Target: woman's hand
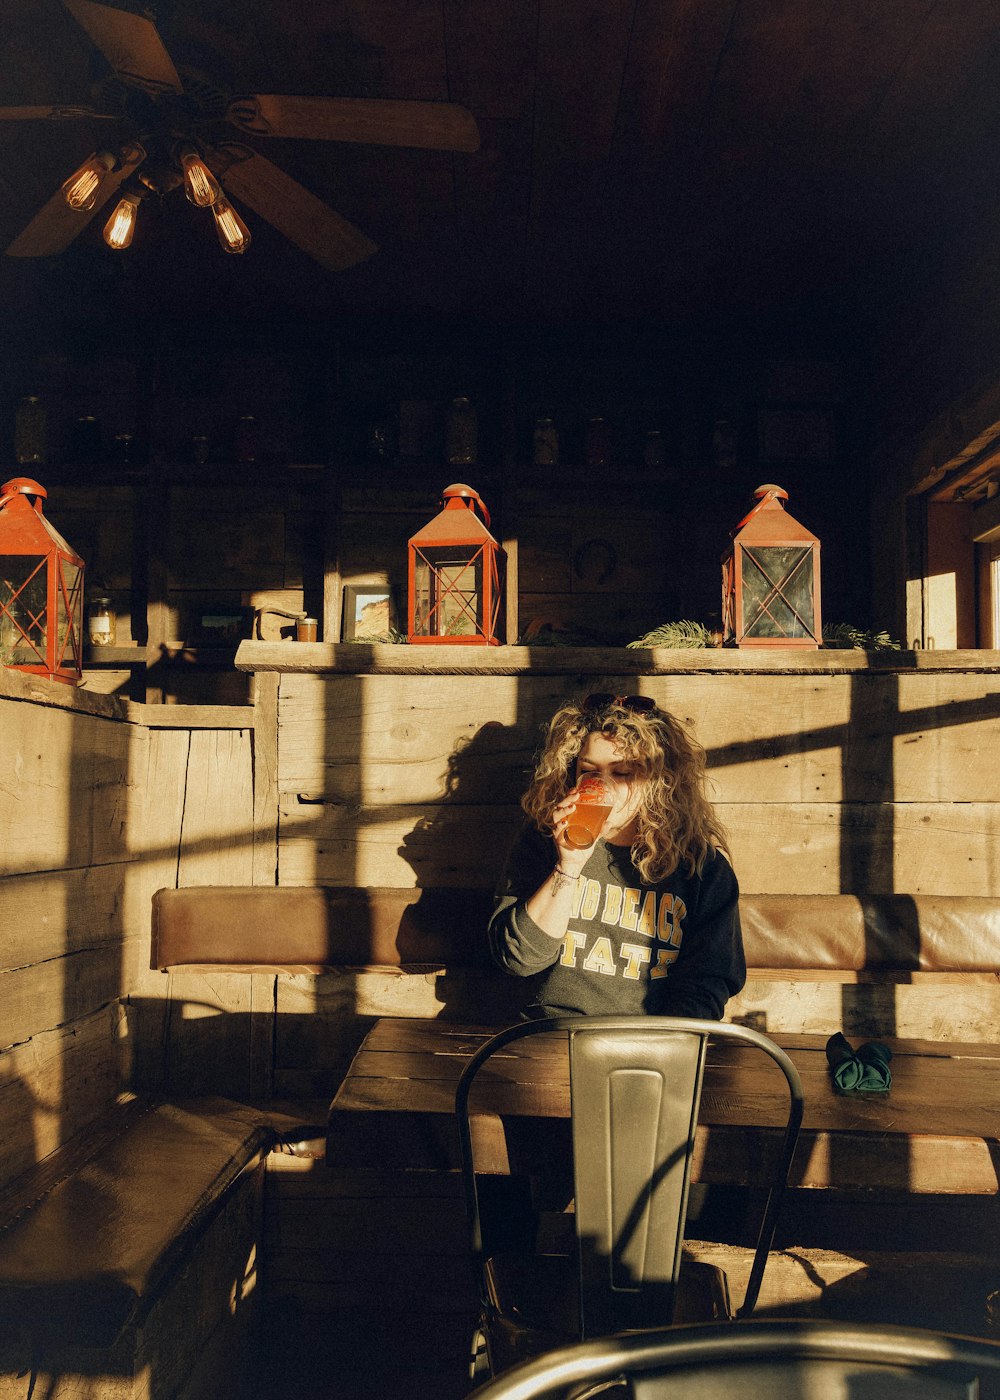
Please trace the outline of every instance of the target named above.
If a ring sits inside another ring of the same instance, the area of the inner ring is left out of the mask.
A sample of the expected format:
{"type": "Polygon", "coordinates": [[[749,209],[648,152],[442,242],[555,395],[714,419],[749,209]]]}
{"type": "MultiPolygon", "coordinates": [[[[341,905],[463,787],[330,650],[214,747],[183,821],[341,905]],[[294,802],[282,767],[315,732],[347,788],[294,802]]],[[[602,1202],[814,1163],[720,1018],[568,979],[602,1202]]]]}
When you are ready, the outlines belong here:
{"type": "Polygon", "coordinates": [[[558,803],[554,806],[550,815],[550,827],[557,854],[557,866],[565,874],[576,876],[581,873],[592,851],[594,843],[582,848],[570,844],[566,838],[568,821],[577,806],[577,796],[575,787],[558,803]]]}

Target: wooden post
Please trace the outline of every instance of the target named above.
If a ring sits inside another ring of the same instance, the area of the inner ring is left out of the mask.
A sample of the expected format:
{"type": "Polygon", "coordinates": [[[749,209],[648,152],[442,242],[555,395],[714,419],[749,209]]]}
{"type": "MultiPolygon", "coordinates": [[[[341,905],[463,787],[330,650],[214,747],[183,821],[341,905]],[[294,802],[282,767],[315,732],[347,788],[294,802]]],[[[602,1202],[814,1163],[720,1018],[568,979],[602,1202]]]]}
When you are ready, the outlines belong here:
{"type": "Polygon", "coordinates": [[[257,885],[275,885],[278,881],[278,789],[277,780],[278,758],[278,739],[277,734],[279,675],[275,672],[254,673],[251,688],[255,713],[253,763],[253,841],[252,884],[257,885]]]}
{"type": "Polygon", "coordinates": [[[501,448],[501,543],[505,558],[504,592],[505,642],[509,645],[516,644],[519,633],[518,595],[519,589],[518,563],[517,480],[517,408],[515,374],[509,358],[504,366],[503,405],[503,422],[501,448]]]}
{"type": "Polygon", "coordinates": [[[325,473],[325,507],[323,561],[323,602],[322,641],[335,643],[342,641],[342,597],[343,593],[340,554],[341,492],[341,472],[335,464],[328,464],[325,473]]]}
{"type": "Polygon", "coordinates": [[[156,703],[162,699],[162,662],[166,643],[174,638],[170,637],[168,594],[168,559],[167,555],[170,499],[170,487],[162,480],[154,480],[150,474],[144,484],[145,511],[144,530],[147,557],[146,572],[146,614],[147,618],[146,659],[147,678],[152,671],[153,684],[147,684],[145,695],[147,703],[156,703]]]}

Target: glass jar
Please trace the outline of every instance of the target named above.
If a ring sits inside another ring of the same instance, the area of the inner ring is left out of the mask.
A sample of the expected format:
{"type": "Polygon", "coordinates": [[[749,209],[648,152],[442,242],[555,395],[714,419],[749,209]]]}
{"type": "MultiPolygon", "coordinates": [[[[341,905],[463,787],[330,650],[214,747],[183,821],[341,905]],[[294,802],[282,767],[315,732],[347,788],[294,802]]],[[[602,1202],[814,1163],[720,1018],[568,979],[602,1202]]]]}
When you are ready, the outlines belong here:
{"type": "Polygon", "coordinates": [[[643,465],[648,468],[658,467],[664,465],[664,447],[661,433],[657,430],[650,430],[646,433],[643,450],[643,465]]]}
{"type": "Polygon", "coordinates": [[[585,439],[585,461],[588,466],[605,467],[611,465],[612,453],[612,432],[610,422],[602,416],[594,416],[588,421],[585,439]]]}
{"type": "Polygon", "coordinates": [[[90,645],[95,648],[115,645],[117,619],[115,610],[109,597],[97,597],[92,600],[88,609],[87,620],[87,632],[90,645]]]}
{"type": "Polygon", "coordinates": [[[101,461],[102,439],[100,420],[94,415],[84,414],[77,417],[73,426],[72,443],[72,455],[75,462],[81,465],[96,465],[101,461]]]}
{"type": "Polygon", "coordinates": [[[377,418],[370,421],[366,426],[365,439],[365,457],[368,462],[375,463],[381,463],[388,462],[391,457],[390,426],[388,420],[383,418],[377,418]]]}
{"type": "Polygon", "coordinates": [[[477,412],[467,396],[460,396],[453,399],[448,415],[446,437],[446,457],[449,465],[474,465],[477,460],[477,412]]]}
{"type": "Polygon", "coordinates": [[[259,451],[259,439],[257,421],[254,415],[248,414],[241,416],[238,420],[234,437],[233,450],[234,460],[238,463],[250,465],[257,463],[259,451]]]}
{"type": "Polygon", "coordinates": [[[549,466],[559,465],[559,441],[558,432],[551,418],[543,417],[536,420],[533,432],[533,445],[532,460],[534,465],[549,466]]]}
{"type": "Polygon", "coordinates": [[[125,466],[134,465],[137,459],[135,435],[127,430],[114,435],[112,446],[112,453],[113,461],[116,466],[125,466]]]}
{"type": "Polygon", "coordinates": [[[15,455],[18,464],[22,466],[44,464],[47,460],[47,411],[39,395],[30,395],[21,399],[15,415],[15,455]]]}

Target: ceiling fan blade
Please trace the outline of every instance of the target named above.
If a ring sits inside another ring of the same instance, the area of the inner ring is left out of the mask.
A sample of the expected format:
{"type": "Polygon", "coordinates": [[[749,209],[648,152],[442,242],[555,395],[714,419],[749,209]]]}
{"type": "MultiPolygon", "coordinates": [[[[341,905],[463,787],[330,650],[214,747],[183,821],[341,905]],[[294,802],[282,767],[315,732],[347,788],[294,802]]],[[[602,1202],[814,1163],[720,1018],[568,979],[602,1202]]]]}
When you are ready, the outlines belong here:
{"type": "Polygon", "coordinates": [[[466,108],[446,102],[318,97],[271,94],[257,94],[233,100],[227,111],[227,119],[242,130],[261,135],[473,152],[479,149],[480,139],[475,119],[466,108]]]}
{"type": "Polygon", "coordinates": [[[65,6],[104,55],[123,82],[154,94],[170,91],[178,93],[183,91],[181,80],[154,24],[149,19],[88,0],[62,0],[65,6]]]}
{"type": "Polygon", "coordinates": [[[145,158],[146,152],[135,144],[122,159],[118,168],[110,172],[100,184],[93,209],[86,211],[73,210],[67,204],[61,188],[56,191],[26,227],[5,250],[7,255],[18,257],[42,257],[61,253],[67,248],[117,192],[120,186],[145,158]]]}
{"type": "Polygon", "coordinates": [[[77,119],[100,120],[118,120],[116,114],[101,112],[88,106],[73,104],[50,104],[40,106],[0,107],[0,121],[45,119],[50,120],[72,120],[77,119]]]}
{"type": "Polygon", "coordinates": [[[365,259],[377,250],[375,245],[357,228],[279,168],[259,154],[253,153],[219,171],[219,178],[224,188],[243,202],[285,235],[289,240],[331,271],[341,271],[365,259]]]}

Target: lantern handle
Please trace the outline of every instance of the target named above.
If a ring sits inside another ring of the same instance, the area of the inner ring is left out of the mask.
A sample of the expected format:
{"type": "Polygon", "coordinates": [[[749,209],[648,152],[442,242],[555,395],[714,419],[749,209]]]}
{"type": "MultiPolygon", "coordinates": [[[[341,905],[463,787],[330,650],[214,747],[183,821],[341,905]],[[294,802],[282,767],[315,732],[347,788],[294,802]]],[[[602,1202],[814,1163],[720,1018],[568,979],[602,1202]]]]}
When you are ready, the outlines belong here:
{"type": "Polygon", "coordinates": [[[47,497],[47,490],[31,478],[17,477],[10,480],[0,486],[0,510],[18,496],[23,495],[35,498],[30,502],[37,513],[42,514],[41,502],[47,497]]]}
{"type": "Polygon", "coordinates": [[[443,493],[443,498],[446,502],[457,497],[468,500],[472,509],[472,502],[477,503],[481,509],[486,527],[491,528],[491,520],[490,513],[484,501],[474,489],[464,484],[456,484],[445,489],[443,493]]]}

